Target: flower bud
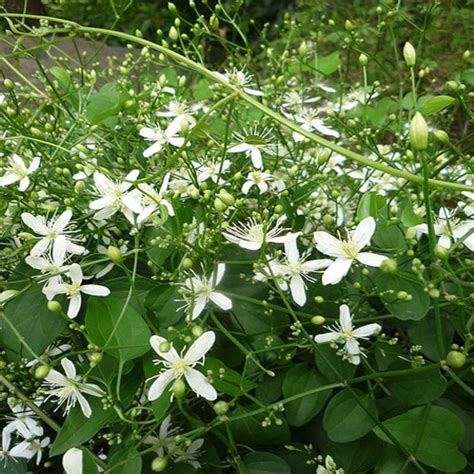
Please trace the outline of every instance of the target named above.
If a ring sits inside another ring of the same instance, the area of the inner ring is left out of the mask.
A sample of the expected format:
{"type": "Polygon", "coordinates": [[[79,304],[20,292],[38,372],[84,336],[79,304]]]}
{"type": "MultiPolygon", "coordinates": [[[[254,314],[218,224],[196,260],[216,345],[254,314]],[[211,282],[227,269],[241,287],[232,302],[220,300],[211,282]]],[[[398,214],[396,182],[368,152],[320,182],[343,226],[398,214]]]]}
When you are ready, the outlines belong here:
{"type": "Polygon", "coordinates": [[[408,42],[406,42],[403,49],[403,55],[407,66],[411,68],[415,66],[416,62],[416,52],[414,47],[408,42]]]}
{"type": "Polygon", "coordinates": [[[452,92],[456,92],[458,91],[460,86],[459,82],[458,82],[454,80],[451,80],[446,82],[446,86],[447,90],[452,92]]]}
{"type": "Polygon", "coordinates": [[[235,204],[235,198],[229,193],[224,189],[221,189],[219,193],[219,198],[225,205],[229,207],[235,204]]]}
{"type": "Polygon", "coordinates": [[[173,42],[177,41],[179,36],[178,33],[177,29],[173,26],[171,26],[171,27],[168,34],[169,37],[173,42]]]}
{"type": "Polygon", "coordinates": [[[98,352],[94,352],[88,355],[88,357],[91,364],[95,366],[96,365],[100,363],[102,361],[103,357],[102,353],[98,352]]]}
{"type": "Polygon", "coordinates": [[[364,67],[367,65],[368,61],[368,57],[363,52],[359,57],[359,64],[364,67]]]}
{"type": "Polygon", "coordinates": [[[192,332],[193,336],[197,338],[201,336],[202,335],[204,331],[202,327],[198,325],[192,327],[192,332]]]}
{"type": "Polygon", "coordinates": [[[447,144],[449,141],[449,137],[447,133],[445,131],[441,130],[435,130],[433,133],[434,136],[437,141],[443,144],[447,144]]]}
{"type": "Polygon", "coordinates": [[[226,205],[221,199],[217,198],[214,201],[214,207],[217,212],[222,213],[220,212],[224,212],[227,210],[227,206],[226,205]]]}
{"type": "Polygon", "coordinates": [[[437,244],[434,249],[434,253],[436,257],[443,259],[445,259],[449,257],[449,249],[438,244],[437,244]]]}
{"type": "Polygon", "coordinates": [[[170,13],[175,14],[177,13],[177,9],[174,3],[170,2],[168,2],[168,9],[170,13]]]}
{"type": "Polygon", "coordinates": [[[426,123],[421,113],[416,112],[411,122],[409,132],[409,136],[411,145],[415,150],[420,151],[425,150],[428,146],[428,128],[426,123]]]}
{"type": "Polygon", "coordinates": [[[347,32],[352,32],[354,30],[354,26],[352,22],[350,20],[346,20],[344,24],[344,27],[347,32]]]}
{"type": "Polygon", "coordinates": [[[167,353],[165,352],[169,352],[171,348],[171,344],[167,341],[164,341],[160,343],[159,348],[160,352],[167,353]]]}
{"type": "Polygon", "coordinates": [[[213,408],[215,412],[218,416],[222,416],[226,414],[229,409],[229,406],[227,402],[221,400],[221,401],[216,402],[213,407],[213,408]]]}
{"type": "Polygon", "coordinates": [[[38,366],[35,370],[34,374],[35,378],[39,379],[43,379],[47,377],[50,371],[50,367],[46,365],[43,364],[43,365],[38,366]]]}
{"type": "Polygon", "coordinates": [[[189,131],[189,123],[186,119],[182,119],[180,126],[181,133],[184,135],[187,135],[189,131]]]}
{"type": "Polygon", "coordinates": [[[318,163],[319,164],[323,165],[322,164],[326,163],[329,158],[331,154],[331,152],[329,149],[325,148],[318,153],[317,159],[318,163]]]}
{"type": "Polygon", "coordinates": [[[165,457],[156,457],[152,462],[151,466],[151,470],[154,472],[162,472],[166,469],[168,462],[167,458],[165,457]]]}
{"type": "Polygon", "coordinates": [[[54,313],[56,313],[58,314],[62,312],[62,308],[60,303],[58,301],[52,300],[50,301],[48,301],[47,306],[48,310],[54,313]]]}
{"type": "Polygon", "coordinates": [[[122,253],[120,249],[114,246],[109,246],[107,250],[107,254],[111,261],[116,264],[120,264],[123,262],[123,258],[122,253]]]}
{"type": "Polygon", "coordinates": [[[5,80],[4,78],[4,86],[9,90],[13,90],[14,88],[14,84],[10,79],[6,78],[5,80]]]}
{"type": "Polygon", "coordinates": [[[319,326],[324,324],[326,320],[325,319],[324,317],[320,315],[316,315],[311,318],[311,323],[316,326],[319,326]]]}
{"type": "Polygon", "coordinates": [[[467,61],[469,59],[470,55],[470,51],[468,50],[467,50],[463,53],[462,57],[464,61],[467,61]]]}
{"type": "Polygon", "coordinates": [[[466,355],[461,352],[454,350],[449,352],[446,358],[446,361],[449,366],[457,369],[461,368],[465,365],[466,361],[466,355]]]}
{"type": "Polygon", "coordinates": [[[300,45],[298,49],[298,53],[302,56],[305,56],[307,53],[307,44],[304,40],[300,45]]]}
{"type": "Polygon", "coordinates": [[[185,384],[180,378],[173,383],[172,389],[174,396],[178,399],[183,398],[184,394],[185,396],[186,386],[185,384]]]}
{"type": "Polygon", "coordinates": [[[191,269],[193,265],[193,261],[191,258],[187,257],[186,257],[182,260],[181,265],[181,267],[185,270],[191,269]]]}
{"type": "Polygon", "coordinates": [[[384,273],[395,273],[397,269],[397,265],[398,266],[396,261],[392,259],[387,259],[382,262],[380,266],[380,270],[384,273]]]}

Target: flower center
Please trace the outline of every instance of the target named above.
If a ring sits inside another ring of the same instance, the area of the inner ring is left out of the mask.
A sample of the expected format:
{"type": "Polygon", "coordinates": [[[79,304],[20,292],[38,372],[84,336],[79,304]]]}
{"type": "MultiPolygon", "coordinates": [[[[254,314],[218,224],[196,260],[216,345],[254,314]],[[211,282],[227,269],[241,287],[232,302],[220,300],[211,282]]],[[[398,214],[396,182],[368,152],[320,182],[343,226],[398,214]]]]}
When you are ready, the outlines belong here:
{"type": "Polygon", "coordinates": [[[186,372],[188,368],[188,365],[184,359],[181,359],[173,366],[175,377],[178,378],[182,377],[186,372]]]}
{"type": "Polygon", "coordinates": [[[348,241],[342,242],[342,245],[341,245],[343,253],[350,259],[354,259],[358,256],[359,252],[355,243],[350,240],[348,241]]]}
{"type": "Polygon", "coordinates": [[[77,294],[80,293],[81,285],[78,283],[75,283],[68,285],[68,295],[72,296],[77,294]]]}

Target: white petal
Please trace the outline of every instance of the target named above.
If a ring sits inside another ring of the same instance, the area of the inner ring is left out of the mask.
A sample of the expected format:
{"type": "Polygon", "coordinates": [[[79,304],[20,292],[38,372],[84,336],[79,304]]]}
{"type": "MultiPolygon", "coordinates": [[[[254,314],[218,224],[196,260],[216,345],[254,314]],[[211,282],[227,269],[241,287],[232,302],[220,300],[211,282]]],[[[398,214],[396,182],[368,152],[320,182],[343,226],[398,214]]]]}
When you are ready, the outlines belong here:
{"type": "Polygon", "coordinates": [[[340,306],[339,311],[339,318],[341,327],[343,331],[351,331],[353,326],[352,325],[352,319],[349,307],[345,304],[340,306]]]}
{"type": "Polygon", "coordinates": [[[28,173],[32,173],[37,170],[40,164],[40,160],[41,161],[39,157],[34,157],[29,167],[28,168],[28,173]]]}
{"type": "Polygon", "coordinates": [[[257,148],[253,148],[251,152],[251,158],[253,166],[258,169],[262,168],[263,164],[262,160],[262,156],[260,150],[257,148]]]}
{"type": "Polygon", "coordinates": [[[39,256],[44,254],[47,250],[49,246],[49,244],[53,241],[48,237],[44,237],[35,244],[31,250],[31,255],[35,256],[39,256]]]}
{"type": "Polygon", "coordinates": [[[178,354],[171,344],[170,350],[166,352],[162,352],[160,349],[160,345],[164,342],[169,342],[164,338],[160,336],[154,335],[151,336],[149,341],[152,348],[161,358],[173,365],[175,365],[180,359],[178,354]]]}
{"type": "Polygon", "coordinates": [[[345,347],[346,352],[351,355],[358,355],[360,352],[360,348],[359,344],[355,339],[351,338],[347,338],[346,340],[345,347]]]}
{"type": "Polygon", "coordinates": [[[387,260],[387,257],[381,255],[365,252],[360,252],[356,258],[356,260],[366,265],[376,267],[380,267],[383,261],[387,260]]]}
{"type": "Polygon", "coordinates": [[[156,142],[153,144],[144,151],[143,154],[144,157],[147,158],[155,154],[160,152],[162,149],[162,143],[160,142],[156,142]]]}
{"type": "Polygon", "coordinates": [[[203,358],[213,345],[215,341],[215,333],[211,331],[208,331],[199,336],[193,343],[189,348],[184,356],[186,363],[192,366],[197,362],[203,358]]]}
{"type": "Polygon", "coordinates": [[[24,191],[28,188],[30,183],[30,179],[28,177],[24,177],[20,180],[19,187],[19,191],[24,191]]]}
{"type": "Polygon", "coordinates": [[[205,296],[201,296],[194,299],[193,311],[192,312],[191,316],[191,320],[193,320],[197,318],[201,313],[206,305],[207,301],[207,299],[205,296]]]}
{"type": "Polygon", "coordinates": [[[5,176],[0,177],[0,186],[7,186],[20,180],[19,176],[18,176],[15,174],[8,172],[4,175],[5,176]]]}
{"type": "Polygon", "coordinates": [[[73,283],[78,284],[80,285],[83,279],[83,275],[82,270],[79,264],[75,263],[70,266],[68,274],[70,277],[73,283]]]}
{"type": "Polygon", "coordinates": [[[339,240],[328,233],[323,231],[316,231],[313,235],[317,250],[326,255],[334,257],[340,257],[345,254],[342,252],[341,243],[339,240]]]}
{"type": "Polygon", "coordinates": [[[216,292],[212,292],[210,295],[210,300],[212,301],[223,310],[226,311],[230,310],[232,307],[232,303],[231,299],[220,293],[216,292]]]}
{"type": "Polygon", "coordinates": [[[169,384],[174,378],[174,374],[173,370],[169,369],[162,372],[153,383],[150,388],[148,392],[148,400],[151,401],[158,399],[163,393],[169,384]]]}
{"type": "Polygon", "coordinates": [[[311,260],[307,261],[302,264],[302,268],[305,273],[307,273],[324,269],[330,266],[333,262],[332,260],[328,259],[319,259],[315,260],[311,260]]]}
{"type": "Polygon", "coordinates": [[[315,342],[318,343],[326,343],[336,341],[341,338],[341,334],[334,332],[331,332],[323,334],[319,334],[314,337],[315,342]]]}
{"type": "Polygon", "coordinates": [[[68,358],[64,358],[61,360],[61,364],[64,370],[67,377],[71,379],[74,379],[76,375],[76,370],[74,364],[68,358]]]}
{"type": "Polygon", "coordinates": [[[335,284],[340,282],[347,274],[352,264],[352,260],[348,259],[343,259],[341,258],[336,260],[327,268],[323,274],[322,281],[322,285],[335,284]]]}
{"type": "Polygon", "coordinates": [[[90,418],[92,411],[89,403],[85,397],[79,392],[77,392],[77,398],[79,402],[81,409],[83,413],[86,418],[90,418]]]}
{"type": "Polygon", "coordinates": [[[352,332],[353,336],[357,338],[363,338],[368,337],[375,334],[378,334],[381,330],[382,329],[380,325],[375,323],[365,325],[357,329],[352,332]]]}
{"type": "Polygon", "coordinates": [[[284,244],[285,250],[285,254],[287,258],[290,263],[295,263],[299,261],[299,252],[297,247],[297,243],[296,239],[291,239],[293,240],[286,241],[284,244]]]}
{"type": "Polygon", "coordinates": [[[186,371],[185,376],[186,380],[190,386],[193,391],[199,396],[201,396],[207,400],[212,401],[217,398],[217,393],[213,386],[209,382],[205,376],[201,373],[194,369],[191,368],[186,371]]]}
{"type": "Polygon", "coordinates": [[[98,296],[107,296],[110,294],[110,290],[106,287],[99,285],[90,284],[88,285],[82,285],[81,288],[81,292],[82,292],[89,295],[98,296]]]}
{"type": "Polygon", "coordinates": [[[45,224],[43,220],[36,217],[29,213],[22,213],[21,218],[24,223],[37,234],[45,236],[49,233],[49,229],[45,224]]]}
{"type": "Polygon", "coordinates": [[[249,144],[245,143],[240,143],[242,144],[238,144],[231,147],[226,151],[229,153],[234,153],[245,152],[249,150],[251,148],[249,144]]]}
{"type": "Polygon", "coordinates": [[[215,284],[213,281],[214,286],[217,286],[221,281],[225,272],[225,264],[223,263],[219,263],[217,266],[215,280],[215,284]]]}
{"type": "Polygon", "coordinates": [[[61,214],[55,222],[53,226],[53,229],[57,232],[62,232],[69,223],[72,217],[72,213],[70,210],[66,210],[61,214]]]}
{"type": "Polygon", "coordinates": [[[67,315],[69,318],[74,319],[78,314],[80,310],[81,305],[81,301],[82,301],[80,293],[71,296],[68,308],[67,315]]]}
{"type": "Polygon", "coordinates": [[[90,209],[97,210],[105,208],[111,205],[114,201],[114,197],[111,195],[107,195],[103,197],[95,200],[90,203],[89,206],[90,209]]]}
{"type": "Polygon", "coordinates": [[[51,383],[56,385],[63,386],[67,384],[68,383],[66,377],[55,369],[51,369],[45,379],[47,381],[51,383]]]}
{"type": "Polygon", "coordinates": [[[295,303],[302,307],[305,304],[306,300],[305,285],[301,276],[299,275],[294,275],[290,281],[290,289],[292,297],[295,303]]]}
{"type": "Polygon", "coordinates": [[[83,450],[76,448],[70,448],[63,456],[62,461],[62,465],[65,471],[65,474],[83,474],[83,450]]]}
{"type": "Polygon", "coordinates": [[[361,221],[357,226],[353,233],[353,239],[356,246],[359,251],[371,242],[370,241],[375,231],[376,225],[374,218],[369,216],[361,221]]]}

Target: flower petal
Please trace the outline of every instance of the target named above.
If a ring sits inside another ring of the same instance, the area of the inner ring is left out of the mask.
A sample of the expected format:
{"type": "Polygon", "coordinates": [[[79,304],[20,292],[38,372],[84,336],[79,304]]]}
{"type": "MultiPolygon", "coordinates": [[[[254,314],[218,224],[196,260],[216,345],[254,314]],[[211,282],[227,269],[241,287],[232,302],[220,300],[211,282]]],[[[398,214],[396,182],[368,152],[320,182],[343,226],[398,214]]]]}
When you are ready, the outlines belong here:
{"type": "Polygon", "coordinates": [[[205,355],[215,343],[215,333],[211,331],[207,331],[197,338],[189,348],[183,358],[187,364],[193,366],[197,362],[202,359],[205,355]]]}
{"type": "Polygon", "coordinates": [[[65,471],[65,474],[83,474],[83,450],[76,448],[70,448],[63,456],[62,461],[62,465],[65,471]]]}
{"type": "Polygon", "coordinates": [[[306,290],[304,282],[300,275],[294,275],[290,281],[290,289],[292,297],[295,303],[300,306],[304,305],[306,301],[306,290]]]}
{"type": "Polygon", "coordinates": [[[230,310],[232,307],[232,300],[226,296],[221,293],[213,291],[210,295],[209,297],[212,302],[213,302],[223,310],[226,311],[230,310]]]}
{"type": "Polygon", "coordinates": [[[78,391],[77,392],[77,399],[79,402],[81,409],[83,413],[86,418],[90,418],[92,411],[89,403],[85,397],[78,391]]]}
{"type": "Polygon", "coordinates": [[[186,380],[191,388],[197,395],[202,397],[210,401],[216,400],[217,396],[217,392],[204,375],[195,369],[190,368],[186,371],[185,376],[186,380]]]}
{"type": "Polygon", "coordinates": [[[379,333],[382,329],[382,328],[379,324],[373,323],[372,324],[364,325],[357,329],[352,332],[353,336],[357,338],[365,338],[379,333]]]}
{"type": "Polygon", "coordinates": [[[158,399],[163,393],[169,384],[174,378],[174,370],[169,369],[160,373],[156,380],[152,384],[148,392],[148,400],[151,401],[158,399]]]}
{"type": "Polygon", "coordinates": [[[64,370],[67,377],[73,380],[76,376],[76,370],[74,364],[68,358],[64,358],[61,360],[61,364],[64,370]]]}
{"type": "Polygon", "coordinates": [[[72,296],[71,296],[68,308],[67,315],[69,318],[74,319],[78,314],[80,310],[81,304],[82,299],[80,293],[79,293],[72,296]]]}
{"type": "Polygon", "coordinates": [[[353,327],[352,324],[352,319],[349,307],[345,304],[340,306],[339,311],[339,318],[341,327],[343,331],[351,331],[353,327]]]}
{"type": "Polygon", "coordinates": [[[336,341],[340,339],[341,338],[341,334],[334,332],[328,332],[330,333],[319,334],[314,337],[315,342],[318,343],[326,343],[336,341]]]}
{"type": "Polygon", "coordinates": [[[177,363],[180,359],[179,355],[172,345],[171,346],[168,352],[162,352],[160,349],[160,345],[164,342],[168,342],[164,337],[156,335],[151,336],[149,341],[152,348],[160,357],[169,363],[173,365],[177,363]]]}
{"type": "Polygon", "coordinates": [[[43,236],[48,235],[49,231],[47,226],[42,219],[36,217],[29,213],[22,213],[21,218],[25,225],[26,225],[36,233],[43,236]]]}
{"type": "Polygon", "coordinates": [[[340,258],[336,260],[327,268],[323,274],[322,279],[322,285],[336,284],[340,282],[347,274],[352,264],[352,260],[340,258]]]}
{"type": "Polygon", "coordinates": [[[341,243],[338,239],[326,232],[322,231],[316,231],[313,235],[317,250],[326,255],[338,258],[344,256],[342,249],[341,243]]]}
{"type": "Polygon", "coordinates": [[[376,267],[380,267],[383,261],[387,260],[387,257],[385,256],[380,255],[366,252],[360,252],[356,258],[356,260],[366,265],[376,267]]]}
{"type": "Polygon", "coordinates": [[[107,287],[99,285],[91,284],[87,284],[89,285],[82,285],[81,288],[81,292],[82,292],[89,295],[98,296],[107,296],[110,294],[110,290],[107,287]]]}
{"type": "Polygon", "coordinates": [[[361,221],[357,226],[353,233],[353,240],[356,245],[357,249],[360,250],[370,243],[370,241],[375,231],[376,223],[373,217],[369,216],[361,221]]]}

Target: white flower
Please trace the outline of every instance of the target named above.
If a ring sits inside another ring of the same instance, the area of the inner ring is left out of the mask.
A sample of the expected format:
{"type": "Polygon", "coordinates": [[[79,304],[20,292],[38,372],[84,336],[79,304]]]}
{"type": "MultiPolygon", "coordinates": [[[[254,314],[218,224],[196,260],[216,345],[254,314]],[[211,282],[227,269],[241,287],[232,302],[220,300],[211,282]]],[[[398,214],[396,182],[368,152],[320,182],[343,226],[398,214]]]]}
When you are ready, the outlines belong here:
{"type": "MultiPolygon", "coordinates": [[[[49,359],[52,358],[59,356],[71,349],[72,346],[69,344],[63,344],[56,347],[52,345],[47,348],[44,352],[44,356],[49,359]]],[[[43,360],[39,359],[34,359],[32,360],[26,364],[26,367],[32,367],[38,364],[43,362],[43,360]]]]}
{"type": "Polygon", "coordinates": [[[170,136],[176,135],[177,133],[181,131],[181,128],[184,122],[188,123],[190,130],[196,123],[196,119],[190,114],[194,111],[192,107],[188,107],[184,102],[177,100],[171,100],[166,106],[167,110],[163,112],[158,112],[156,115],[160,117],[173,118],[167,130],[170,136]]]}
{"type": "Polygon", "coordinates": [[[42,453],[43,449],[47,447],[50,443],[50,438],[48,437],[41,439],[37,438],[43,436],[43,429],[41,428],[39,436],[28,430],[25,425],[19,425],[17,429],[17,433],[24,439],[20,444],[16,446],[16,449],[22,449],[25,457],[30,460],[36,456],[36,465],[39,465],[42,457],[42,453]]]}
{"type": "Polygon", "coordinates": [[[355,330],[352,324],[352,318],[349,307],[345,305],[340,306],[339,324],[326,328],[330,331],[329,333],[321,334],[315,336],[315,342],[318,343],[339,342],[344,343],[344,350],[349,360],[352,364],[357,365],[360,363],[360,355],[361,353],[359,343],[356,339],[368,339],[368,337],[379,333],[382,329],[380,325],[375,323],[365,325],[355,330]]]}
{"type": "Polygon", "coordinates": [[[28,446],[28,443],[22,442],[11,448],[11,436],[13,431],[12,428],[6,427],[2,431],[2,445],[0,451],[0,461],[5,461],[9,458],[15,459],[16,458],[20,458],[31,459],[32,455],[31,451],[28,446]]]}
{"type": "Polygon", "coordinates": [[[142,203],[143,209],[137,218],[137,224],[140,224],[147,220],[153,214],[157,211],[160,206],[164,206],[167,212],[170,216],[174,216],[175,214],[173,207],[169,201],[163,197],[164,193],[167,191],[170,175],[168,172],[164,178],[159,191],[158,191],[152,186],[146,183],[138,185],[138,189],[142,194],[142,203]]]}
{"type": "Polygon", "coordinates": [[[327,455],[325,458],[325,465],[320,465],[317,467],[316,474],[344,474],[344,469],[340,468],[338,469],[336,464],[331,456],[327,455]]]}
{"type": "Polygon", "coordinates": [[[215,334],[211,331],[207,331],[194,341],[185,354],[180,356],[172,346],[167,352],[160,351],[160,345],[164,342],[168,342],[162,337],[155,335],[150,338],[150,344],[154,351],[159,355],[162,360],[154,360],[155,364],[163,364],[164,368],[158,376],[151,386],[148,393],[148,399],[151,401],[158,399],[173,380],[178,380],[184,377],[192,390],[199,396],[211,401],[217,399],[217,392],[204,375],[195,369],[196,364],[203,362],[205,355],[211,348],[215,341],[215,334]]]}
{"type": "Polygon", "coordinates": [[[34,157],[29,167],[26,166],[22,158],[15,154],[13,154],[9,161],[9,165],[6,169],[6,173],[0,178],[0,187],[9,185],[19,181],[19,191],[25,191],[28,187],[30,183],[29,175],[36,171],[38,169],[40,162],[40,157],[34,157]]]}
{"type": "Polygon", "coordinates": [[[62,465],[66,474],[83,474],[83,450],[76,448],[71,448],[65,452],[62,459],[62,465]]]}
{"type": "Polygon", "coordinates": [[[320,231],[314,232],[314,239],[317,249],[324,254],[336,258],[336,259],[326,270],[323,275],[322,280],[323,285],[335,284],[341,281],[348,272],[355,259],[365,265],[379,267],[387,257],[367,252],[360,252],[367,245],[368,245],[375,231],[376,225],[375,220],[371,217],[367,217],[360,222],[354,231],[349,234],[347,240],[338,239],[326,232],[320,231]]]}
{"type": "Polygon", "coordinates": [[[216,273],[212,272],[209,278],[204,276],[198,277],[193,271],[193,275],[184,282],[184,296],[186,303],[185,307],[192,310],[189,320],[195,320],[204,309],[209,300],[225,311],[232,309],[232,301],[227,297],[221,293],[215,291],[214,289],[222,280],[225,270],[225,264],[218,264],[216,273]]]}
{"type": "MultiPolygon", "coordinates": [[[[95,275],[95,278],[99,279],[107,274],[114,268],[115,264],[114,262],[110,262],[95,275]]],[[[98,245],[97,248],[98,253],[105,255],[109,258],[108,255],[108,249],[103,245],[98,245]]],[[[119,248],[121,254],[124,255],[128,249],[126,244],[124,242],[119,248]]],[[[108,246],[111,242],[110,238],[104,236],[103,239],[108,246]]]]}
{"type": "Polygon", "coordinates": [[[155,450],[158,456],[164,456],[166,451],[172,451],[176,448],[176,444],[174,439],[174,435],[178,433],[178,428],[171,428],[171,414],[165,417],[160,425],[158,437],[152,436],[148,436],[144,439],[145,444],[154,445],[158,445],[155,450]]]}
{"type": "Polygon", "coordinates": [[[67,358],[63,358],[61,362],[65,375],[52,368],[45,379],[45,384],[51,388],[45,392],[48,394],[48,398],[52,396],[57,397],[58,408],[65,403],[66,404],[65,415],[79,402],[82,412],[86,418],[90,417],[92,412],[89,403],[82,393],[98,397],[104,396],[104,392],[97,385],[88,383],[81,382],[81,376],[76,375],[76,370],[74,364],[67,358]]]}
{"type": "Polygon", "coordinates": [[[221,176],[230,168],[231,163],[228,159],[223,161],[210,161],[204,164],[194,161],[192,163],[196,171],[197,175],[197,181],[200,183],[205,181],[210,178],[213,182],[217,184],[222,184],[226,182],[221,176]]]}
{"type": "Polygon", "coordinates": [[[227,71],[224,74],[217,72],[214,73],[231,84],[243,89],[247,94],[255,96],[263,96],[264,92],[248,87],[252,82],[253,76],[245,71],[245,69],[240,69],[235,68],[227,71]]]}
{"type": "Polygon", "coordinates": [[[257,223],[256,219],[250,218],[247,223],[237,224],[227,227],[223,234],[226,239],[242,248],[250,250],[259,250],[264,243],[284,243],[297,237],[300,233],[289,233],[285,235],[281,235],[284,230],[277,224],[272,228],[268,228],[263,224],[257,223]]]}
{"type": "Polygon", "coordinates": [[[176,458],[174,461],[175,463],[184,462],[188,463],[195,469],[199,469],[202,465],[195,459],[201,454],[200,451],[204,443],[204,438],[200,438],[195,440],[188,446],[183,449],[178,449],[176,458]]]}
{"type": "Polygon", "coordinates": [[[52,255],[40,256],[28,256],[25,260],[28,265],[35,269],[40,270],[42,274],[48,274],[50,275],[43,288],[43,294],[47,295],[48,299],[52,299],[53,296],[47,294],[47,289],[52,286],[61,285],[63,281],[62,273],[66,272],[69,268],[69,265],[64,265],[65,261],[64,248],[53,247],[52,255]]]}
{"type": "MultiPolygon", "coordinates": [[[[339,132],[333,130],[325,125],[323,120],[318,117],[316,111],[308,108],[301,108],[298,114],[290,115],[292,119],[300,124],[301,128],[309,132],[316,130],[324,135],[339,138],[340,136],[339,132]]],[[[305,140],[304,136],[294,131],[293,137],[296,142],[299,142],[305,140]]]]}
{"type": "Polygon", "coordinates": [[[307,254],[300,256],[298,251],[296,238],[285,242],[285,252],[286,262],[277,264],[274,268],[278,276],[286,276],[290,282],[290,292],[295,303],[302,307],[306,302],[306,287],[304,279],[311,280],[310,273],[326,268],[333,262],[329,259],[306,260],[307,254]]]}
{"type": "Polygon", "coordinates": [[[177,131],[175,126],[169,127],[163,131],[158,125],[154,128],[146,127],[142,128],[139,132],[140,136],[144,137],[148,141],[152,142],[154,143],[143,152],[143,157],[147,158],[157,153],[159,153],[166,144],[170,144],[176,147],[181,147],[185,144],[185,139],[176,135],[177,131]]]}
{"type": "Polygon", "coordinates": [[[25,405],[21,403],[16,403],[16,399],[10,398],[7,401],[13,416],[6,416],[5,419],[9,421],[6,426],[10,431],[19,431],[21,426],[22,427],[34,436],[43,436],[43,428],[39,424],[33,411],[25,405]]]}
{"type": "MultiPolygon", "coordinates": [[[[454,217],[455,212],[443,207],[439,210],[439,214],[434,223],[434,230],[436,235],[439,236],[438,244],[442,247],[449,249],[451,247],[452,241],[456,242],[460,240],[474,228],[474,220],[461,221],[460,219],[454,217]]],[[[474,231],[464,239],[463,244],[470,249],[469,250],[474,251],[474,231]]],[[[415,226],[416,231],[426,234],[428,234],[428,227],[425,223],[415,226]]]]}
{"type": "Polygon", "coordinates": [[[268,173],[257,171],[253,171],[248,174],[246,182],[242,185],[242,193],[247,194],[254,185],[259,189],[260,193],[264,193],[268,191],[268,186],[267,182],[276,179],[273,175],[268,173]]]}
{"type": "Polygon", "coordinates": [[[77,255],[81,255],[86,253],[86,249],[79,245],[75,244],[69,236],[68,228],[73,213],[69,210],[65,210],[58,218],[47,221],[44,216],[34,216],[29,213],[22,213],[21,217],[25,225],[41,236],[40,240],[37,242],[31,250],[31,255],[34,256],[42,255],[51,248],[58,256],[67,252],[77,255]]]}
{"type": "Polygon", "coordinates": [[[94,210],[98,210],[94,217],[97,221],[107,219],[119,211],[123,212],[126,218],[133,224],[134,220],[133,213],[139,214],[142,210],[140,202],[139,195],[128,192],[134,181],[138,178],[139,170],[132,170],[125,178],[123,182],[115,182],[110,179],[98,171],[94,172],[94,181],[98,192],[102,197],[89,203],[89,207],[94,210]]]}
{"type": "Polygon", "coordinates": [[[263,167],[262,152],[269,154],[273,154],[273,146],[265,141],[270,131],[266,131],[259,134],[254,130],[245,136],[235,132],[235,137],[239,143],[230,147],[227,151],[229,153],[245,153],[247,157],[251,158],[252,163],[255,168],[259,169],[263,167]]]}
{"type": "Polygon", "coordinates": [[[110,290],[104,286],[91,284],[83,285],[82,282],[84,277],[83,276],[82,270],[79,264],[74,263],[69,267],[68,275],[71,280],[71,283],[65,283],[57,285],[52,285],[45,289],[44,291],[47,296],[53,296],[60,294],[66,294],[70,300],[67,315],[73,320],[78,314],[82,303],[81,293],[96,296],[106,296],[110,294],[110,290]]]}

